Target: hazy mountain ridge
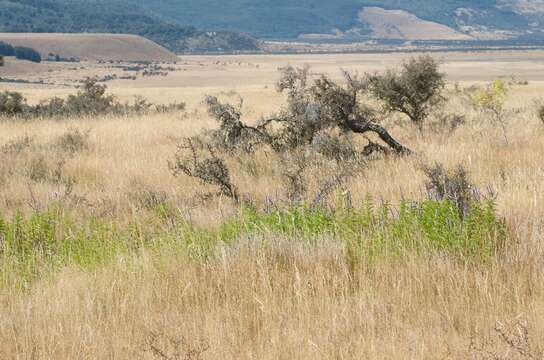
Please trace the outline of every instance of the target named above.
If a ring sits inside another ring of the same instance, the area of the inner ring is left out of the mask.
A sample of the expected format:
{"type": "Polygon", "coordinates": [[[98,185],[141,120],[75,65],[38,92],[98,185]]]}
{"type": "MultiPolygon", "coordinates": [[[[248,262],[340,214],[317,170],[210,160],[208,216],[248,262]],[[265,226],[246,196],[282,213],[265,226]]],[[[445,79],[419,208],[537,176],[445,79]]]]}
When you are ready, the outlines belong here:
{"type": "Polygon", "coordinates": [[[191,52],[246,50],[255,50],[258,46],[258,42],[250,36],[236,32],[228,31],[205,31],[192,26],[166,21],[160,16],[133,3],[126,0],[114,0],[110,1],[100,0],[87,1],[83,0],[0,0],[0,32],[80,33],[84,32],[93,33],[121,33],[141,35],[158,43],[175,52],[191,52]]]}
{"type": "Polygon", "coordinates": [[[0,0],[0,32],[101,32],[137,34],[150,39],[177,53],[218,51],[259,50],[259,42],[254,38],[269,39],[305,39],[357,41],[371,39],[435,40],[463,40],[544,39],[544,0],[450,0],[444,1],[422,0],[335,0],[277,0],[273,2],[266,0],[82,0],[0,0]]]}
{"type": "Polygon", "coordinates": [[[544,0],[450,0],[446,1],[424,0],[337,0],[333,2],[326,0],[279,0],[272,2],[265,0],[232,0],[227,2],[218,0],[131,0],[136,3],[169,19],[178,22],[204,28],[218,28],[246,32],[254,36],[264,38],[295,38],[305,34],[327,34],[334,35],[339,32],[345,33],[356,29],[358,34],[370,35],[369,24],[362,22],[358,14],[366,7],[376,7],[388,10],[404,10],[425,21],[429,21],[444,25],[477,39],[510,38],[521,36],[543,37],[541,26],[544,21],[544,0]]]}

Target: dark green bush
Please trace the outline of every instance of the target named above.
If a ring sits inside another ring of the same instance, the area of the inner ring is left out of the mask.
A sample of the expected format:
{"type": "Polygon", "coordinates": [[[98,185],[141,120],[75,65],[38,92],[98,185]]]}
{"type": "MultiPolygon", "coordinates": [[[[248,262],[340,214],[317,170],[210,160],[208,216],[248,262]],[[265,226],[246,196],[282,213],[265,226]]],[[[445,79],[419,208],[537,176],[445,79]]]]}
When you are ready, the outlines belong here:
{"type": "Polygon", "coordinates": [[[17,59],[26,60],[39,63],[42,59],[40,53],[33,49],[28,47],[16,47],[14,48],[15,56],[17,59]]]}
{"type": "Polygon", "coordinates": [[[8,92],[0,93],[0,114],[8,117],[12,117],[16,115],[27,118],[39,117],[46,118],[59,118],[73,116],[87,116],[109,114],[141,114],[151,112],[165,112],[182,111],[186,108],[184,103],[176,103],[165,105],[156,105],[148,102],[138,97],[133,104],[118,102],[115,96],[106,93],[107,87],[99,83],[97,79],[93,78],[87,78],[77,93],[69,96],[66,100],[56,97],[41,102],[37,105],[33,106],[28,105],[22,94],[15,92],[8,92]]]}
{"type": "Polygon", "coordinates": [[[21,115],[27,112],[30,107],[26,104],[26,100],[21,93],[15,92],[11,92],[7,91],[0,94],[0,115],[14,116],[21,115]]]}
{"type": "Polygon", "coordinates": [[[7,43],[0,41],[0,55],[3,56],[14,56],[15,54],[15,50],[13,46],[7,43]]]}
{"type": "Polygon", "coordinates": [[[442,101],[441,93],[445,86],[445,75],[439,72],[439,65],[437,61],[430,56],[419,56],[421,57],[411,59],[403,64],[400,71],[389,70],[384,75],[373,75],[368,77],[368,84],[370,92],[385,104],[385,110],[399,112],[405,114],[421,131],[424,122],[432,108],[442,101]]]}

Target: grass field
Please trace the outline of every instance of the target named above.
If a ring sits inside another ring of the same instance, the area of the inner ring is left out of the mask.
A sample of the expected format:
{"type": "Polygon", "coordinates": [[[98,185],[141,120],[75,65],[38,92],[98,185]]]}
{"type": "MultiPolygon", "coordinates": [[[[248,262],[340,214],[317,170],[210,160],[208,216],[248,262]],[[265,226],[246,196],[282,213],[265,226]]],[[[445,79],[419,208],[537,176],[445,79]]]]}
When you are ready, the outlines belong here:
{"type": "Polygon", "coordinates": [[[172,62],[176,60],[175,55],[163,47],[145,38],[135,35],[113,34],[77,34],[55,33],[0,33],[0,41],[17,46],[23,46],[33,48],[41,54],[42,58],[46,59],[50,53],[60,56],[65,59],[74,58],[82,60],[99,61],[97,60],[110,61],[122,60],[129,61],[168,61],[172,62]]]}
{"type": "MultiPolygon", "coordinates": [[[[186,176],[174,177],[168,165],[181,139],[215,126],[201,102],[206,94],[237,103],[243,97],[243,119],[250,122],[280,110],[286,98],[274,90],[280,66],[309,64],[314,73],[326,72],[339,81],[342,69],[361,73],[379,71],[398,64],[407,54],[183,57],[167,75],[107,82],[109,89],[122,101],[130,101],[138,95],[157,103],[187,102],[185,112],[142,115],[110,115],[64,119],[0,120],[0,237],[2,249],[0,269],[0,359],[523,359],[539,359],[544,352],[544,285],[542,232],[544,213],[544,125],[537,116],[537,102],[544,92],[543,52],[435,54],[448,76],[444,113],[464,114],[466,122],[452,133],[429,129],[421,134],[400,115],[391,115],[382,122],[395,137],[418,153],[409,157],[379,157],[365,164],[360,172],[329,197],[334,213],[307,210],[304,206],[264,211],[270,200],[279,203],[285,189],[281,169],[272,154],[258,153],[251,164],[232,161],[233,179],[243,196],[252,199],[255,209],[234,204],[225,197],[206,201],[198,196],[212,188],[186,176]],[[427,211],[403,209],[407,201],[426,201],[424,166],[439,162],[449,169],[462,164],[481,193],[492,193],[493,201],[464,221],[446,221],[436,215],[451,211],[442,204],[428,203],[427,211]],[[515,76],[508,98],[507,144],[500,128],[489,116],[472,108],[455,88],[467,88],[501,78],[508,81],[515,76]],[[66,142],[66,133],[82,135],[75,148],[66,142]],[[345,192],[350,194],[353,208],[344,207],[345,192]]],[[[53,70],[27,74],[19,68],[17,78],[48,79],[48,85],[0,83],[0,90],[20,90],[32,104],[51,97],[72,95],[78,76],[107,74],[113,71],[108,65],[84,63],[85,69],[75,72],[69,64],[55,64],[53,70]]],[[[308,194],[315,194],[327,176],[322,168],[311,168],[308,177],[308,194]]]]}

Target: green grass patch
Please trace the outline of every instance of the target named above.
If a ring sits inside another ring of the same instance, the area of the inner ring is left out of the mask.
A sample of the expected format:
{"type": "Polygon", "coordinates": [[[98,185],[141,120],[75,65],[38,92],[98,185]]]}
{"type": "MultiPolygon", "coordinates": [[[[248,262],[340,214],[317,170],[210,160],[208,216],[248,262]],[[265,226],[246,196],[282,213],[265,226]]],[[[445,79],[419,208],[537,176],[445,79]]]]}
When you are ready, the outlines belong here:
{"type": "Polygon", "coordinates": [[[429,201],[419,203],[404,202],[397,209],[385,203],[377,206],[369,202],[355,209],[340,209],[335,211],[302,207],[290,207],[264,213],[251,208],[242,208],[238,216],[227,220],[217,228],[196,227],[179,218],[173,225],[171,221],[152,219],[135,219],[130,224],[121,226],[114,221],[100,218],[76,219],[57,209],[33,214],[27,218],[19,212],[9,219],[0,219],[1,262],[0,273],[0,287],[16,284],[22,287],[43,275],[67,266],[76,266],[86,269],[91,269],[111,261],[117,257],[131,255],[144,249],[151,251],[171,247],[184,252],[196,261],[205,261],[212,257],[218,244],[234,242],[242,237],[275,234],[298,241],[316,242],[327,236],[343,242],[350,261],[371,260],[386,256],[399,256],[407,253],[414,254],[443,253],[463,260],[485,262],[494,256],[507,237],[504,223],[498,216],[493,203],[474,203],[465,218],[461,217],[456,206],[448,201],[429,201]]]}

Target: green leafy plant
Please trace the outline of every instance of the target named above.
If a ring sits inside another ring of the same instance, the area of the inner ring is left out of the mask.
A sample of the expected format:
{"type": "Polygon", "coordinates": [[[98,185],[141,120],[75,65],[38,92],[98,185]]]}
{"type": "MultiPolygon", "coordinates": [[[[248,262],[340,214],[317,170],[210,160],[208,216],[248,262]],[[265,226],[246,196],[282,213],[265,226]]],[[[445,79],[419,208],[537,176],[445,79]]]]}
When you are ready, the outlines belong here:
{"type": "Polygon", "coordinates": [[[480,111],[490,114],[494,122],[500,126],[506,144],[508,144],[508,121],[510,117],[510,113],[505,106],[507,96],[510,90],[508,84],[501,80],[497,80],[483,88],[478,88],[472,96],[473,105],[480,111]]]}

